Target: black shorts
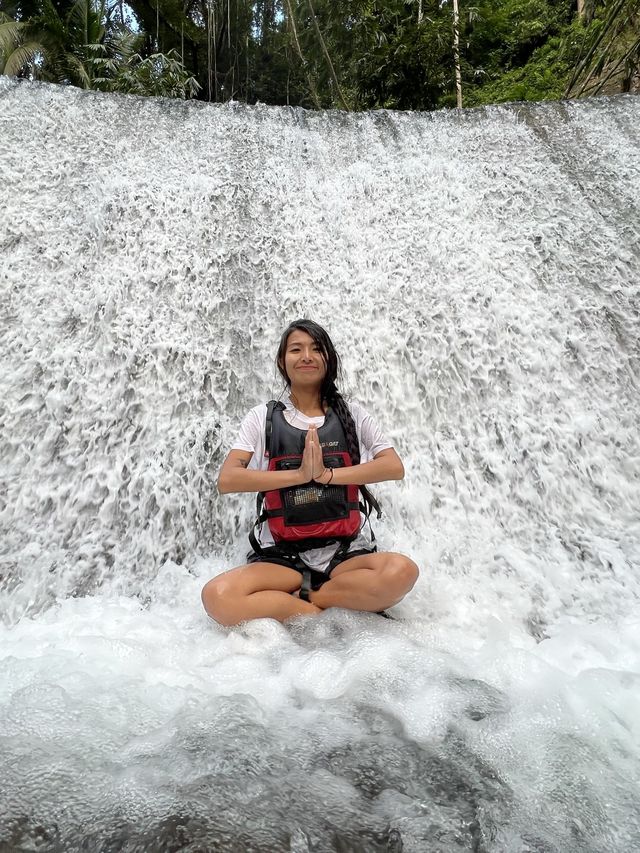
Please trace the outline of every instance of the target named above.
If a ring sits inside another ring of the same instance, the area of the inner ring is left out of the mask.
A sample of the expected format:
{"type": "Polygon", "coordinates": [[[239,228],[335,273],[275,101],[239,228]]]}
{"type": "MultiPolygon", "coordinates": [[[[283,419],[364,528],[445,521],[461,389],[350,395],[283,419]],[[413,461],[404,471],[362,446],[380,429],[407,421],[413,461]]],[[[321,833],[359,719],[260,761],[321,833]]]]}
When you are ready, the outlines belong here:
{"type": "Polygon", "coordinates": [[[344,552],[338,551],[328,564],[326,571],[322,571],[310,568],[307,564],[303,562],[299,555],[278,553],[276,549],[267,547],[262,555],[250,551],[247,555],[247,563],[266,562],[284,566],[302,573],[308,571],[311,576],[311,590],[317,590],[329,579],[333,570],[343,562],[349,559],[370,554],[376,552],[377,548],[367,548],[344,552]]]}

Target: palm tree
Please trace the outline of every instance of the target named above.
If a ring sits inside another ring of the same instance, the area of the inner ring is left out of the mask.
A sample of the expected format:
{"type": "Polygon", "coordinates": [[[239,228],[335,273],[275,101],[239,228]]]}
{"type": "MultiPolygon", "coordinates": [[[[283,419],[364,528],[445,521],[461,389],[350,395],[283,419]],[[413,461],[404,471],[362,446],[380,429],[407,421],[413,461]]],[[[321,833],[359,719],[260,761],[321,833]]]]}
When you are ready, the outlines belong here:
{"type": "Polygon", "coordinates": [[[185,70],[180,57],[171,50],[167,55],[159,53],[143,58],[142,53],[146,38],[144,33],[134,33],[123,24],[119,0],[108,7],[107,0],[66,0],[66,11],[63,3],[58,2],[59,10],[51,0],[39,0],[38,13],[27,20],[15,20],[4,14],[0,18],[0,73],[77,86],[81,88],[129,92],[146,95],[162,95],[174,97],[191,97],[197,92],[198,84],[185,70]]]}
{"type": "Polygon", "coordinates": [[[24,21],[13,20],[4,14],[0,28],[1,73],[76,85],[82,88],[92,88],[93,78],[92,59],[103,52],[112,24],[105,0],[75,0],[66,15],[61,14],[50,0],[41,0],[38,14],[24,21]]]}
{"type": "Polygon", "coordinates": [[[38,59],[43,53],[44,48],[40,40],[30,33],[29,22],[17,21],[6,13],[0,11],[0,73],[15,76],[25,76],[31,67],[37,65],[38,59]]]}

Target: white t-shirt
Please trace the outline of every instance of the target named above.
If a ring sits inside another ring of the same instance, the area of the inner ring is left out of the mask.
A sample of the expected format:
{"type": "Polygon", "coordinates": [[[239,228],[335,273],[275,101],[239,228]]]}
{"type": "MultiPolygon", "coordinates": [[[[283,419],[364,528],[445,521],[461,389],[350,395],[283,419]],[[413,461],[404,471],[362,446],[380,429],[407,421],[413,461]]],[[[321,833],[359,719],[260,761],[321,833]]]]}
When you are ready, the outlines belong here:
{"type": "MultiPolygon", "coordinates": [[[[257,470],[268,470],[269,460],[265,455],[265,439],[267,404],[263,403],[251,409],[242,421],[238,434],[232,446],[232,450],[241,450],[254,453],[247,468],[257,470]]],[[[370,462],[380,451],[393,447],[385,438],[379,426],[370,414],[358,403],[349,403],[349,408],[353,417],[359,443],[361,463],[370,462]]],[[[311,424],[321,427],[324,423],[324,416],[308,417],[295,408],[288,395],[284,395],[281,402],[285,405],[284,416],[287,422],[296,428],[307,431],[311,424]]],[[[339,545],[331,545],[321,548],[308,550],[300,554],[301,559],[311,568],[324,572],[339,545]]],[[[268,524],[264,523],[256,534],[258,541],[264,548],[270,546],[274,543],[268,524]]],[[[370,547],[370,541],[362,534],[362,526],[359,536],[350,544],[349,551],[370,547]]],[[[362,517],[363,525],[366,520],[362,517]]]]}

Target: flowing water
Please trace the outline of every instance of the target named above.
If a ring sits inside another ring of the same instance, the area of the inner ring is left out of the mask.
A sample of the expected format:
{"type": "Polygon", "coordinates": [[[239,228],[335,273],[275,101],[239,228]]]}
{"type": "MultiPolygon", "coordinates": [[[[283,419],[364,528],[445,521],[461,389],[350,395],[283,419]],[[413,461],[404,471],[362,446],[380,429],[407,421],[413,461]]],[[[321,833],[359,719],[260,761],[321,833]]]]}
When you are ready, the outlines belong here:
{"type": "Polygon", "coordinates": [[[0,78],[1,251],[0,490],[0,851],[436,851],[632,852],[640,848],[640,101],[632,96],[543,105],[515,105],[463,112],[342,114],[119,97],[0,78]],[[344,360],[346,392],[373,410],[406,463],[406,479],[376,487],[387,514],[376,530],[383,546],[412,555],[423,572],[413,592],[394,611],[396,622],[338,609],[284,626],[265,619],[228,632],[207,620],[198,600],[203,581],[242,560],[253,509],[252,496],[217,496],[214,477],[245,410],[281,391],[272,360],[283,325],[303,314],[327,325],[344,360]]]}

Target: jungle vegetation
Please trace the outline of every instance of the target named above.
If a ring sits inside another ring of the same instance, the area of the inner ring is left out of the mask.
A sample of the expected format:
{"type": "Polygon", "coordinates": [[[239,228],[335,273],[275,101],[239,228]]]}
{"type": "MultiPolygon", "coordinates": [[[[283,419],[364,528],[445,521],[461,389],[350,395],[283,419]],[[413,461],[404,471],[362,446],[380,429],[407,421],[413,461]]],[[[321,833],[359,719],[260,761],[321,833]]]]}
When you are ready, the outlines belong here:
{"type": "Polygon", "coordinates": [[[543,100],[640,89],[640,0],[371,0],[125,0],[0,0],[0,73],[100,90],[221,101],[236,101],[353,110],[380,108],[424,110],[522,100],[543,100]]]}

